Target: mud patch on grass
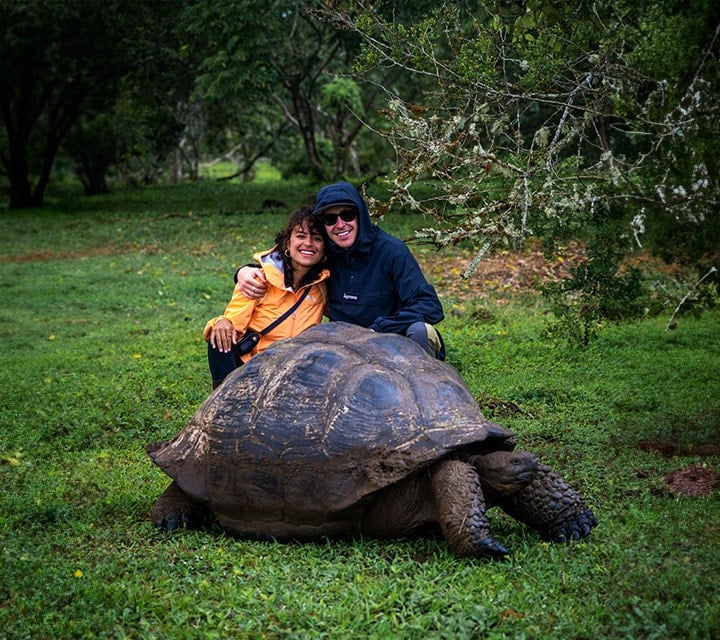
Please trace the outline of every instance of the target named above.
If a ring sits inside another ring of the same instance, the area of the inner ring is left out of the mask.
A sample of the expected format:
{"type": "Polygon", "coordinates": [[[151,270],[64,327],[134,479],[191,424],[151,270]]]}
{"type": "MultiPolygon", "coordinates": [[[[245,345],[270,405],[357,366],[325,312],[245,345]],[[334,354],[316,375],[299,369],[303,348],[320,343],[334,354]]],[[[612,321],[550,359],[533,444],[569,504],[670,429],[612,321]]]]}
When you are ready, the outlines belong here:
{"type": "Polygon", "coordinates": [[[120,255],[138,250],[138,246],[131,244],[117,245],[113,244],[99,247],[93,247],[85,250],[67,251],[40,250],[21,254],[0,257],[0,262],[9,263],[21,263],[51,261],[69,259],[78,259],[92,257],[102,257],[116,255],[120,255]]]}
{"type": "Polygon", "coordinates": [[[701,464],[698,464],[675,471],[664,476],[664,480],[665,484],[672,495],[677,496],[681,495],[695,497],[708,495],[714,491],[720,484],[720,473],[714,469],[706,467],[701,464]]]}
{"type": "Polygon", "coordinates": [[[705,457],[720,456],[720,440],[705,442],[698,442],[686,444],[657,439],[646,439],[638,442],[637,446],[640,450],[648,452],[656,452],[668,459],[679,456],[684,457],[696,456],[705,457]]]}

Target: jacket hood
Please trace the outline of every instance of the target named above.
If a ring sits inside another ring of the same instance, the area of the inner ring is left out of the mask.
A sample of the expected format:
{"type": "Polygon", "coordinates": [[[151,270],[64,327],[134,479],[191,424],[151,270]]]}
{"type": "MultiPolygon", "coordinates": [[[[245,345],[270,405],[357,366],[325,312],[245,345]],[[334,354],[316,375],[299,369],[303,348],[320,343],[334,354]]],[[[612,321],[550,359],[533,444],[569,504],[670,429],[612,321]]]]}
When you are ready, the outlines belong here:
{"type": "Polygon", "coordinates": [[[358,209],[358,236],[353,246],[348,249],[341,248],[334,244],[325,233],[326,245],[326,251],[334,256],[369,252],[378,231],[377,227],[372,223],[366,203],[356,188],[349,182],[338,182],[323,187],[318,193],[315,205],[315,211],[319,213],[330,207],[341,205],[354,206],[358,209]]]}

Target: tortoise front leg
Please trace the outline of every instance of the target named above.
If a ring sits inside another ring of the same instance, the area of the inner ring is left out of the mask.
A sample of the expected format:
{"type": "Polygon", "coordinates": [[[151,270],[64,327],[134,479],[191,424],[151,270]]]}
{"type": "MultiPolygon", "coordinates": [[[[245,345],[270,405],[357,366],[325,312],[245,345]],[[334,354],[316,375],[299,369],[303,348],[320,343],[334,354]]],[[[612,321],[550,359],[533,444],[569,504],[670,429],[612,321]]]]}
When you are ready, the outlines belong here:
{"type": "Polygon", "coordinates": [[[554,542],[563,542],[585,538],[598,523],[591,509],[589,509],[580,495],[558,474],[550,469],[547,465],[539,464],[537,475],[529,485],[508,497],[499,499],[497,504],[511,516],[539,531],[544,538],[554,542]]]}
{"type": "Polygon", "coordinates": [[[503,558],[509,553],[503,545],[489,535],[489,521],[485,512],[485,502],[478,474],[473,465],[459,460],[443,460],[431,470],[431,486],[435,504],[437,520],[451,550],[459,556],[474,557],[503,558]]]}
{"type": "Polygon", "coordinates": [[[207,507],[187,494],[173,481],[158,499],[152,509],[152,519],[158,529],[168,531],[172,531],[179,528],[194,529],[201,528],[209,514],[207,507]]]}

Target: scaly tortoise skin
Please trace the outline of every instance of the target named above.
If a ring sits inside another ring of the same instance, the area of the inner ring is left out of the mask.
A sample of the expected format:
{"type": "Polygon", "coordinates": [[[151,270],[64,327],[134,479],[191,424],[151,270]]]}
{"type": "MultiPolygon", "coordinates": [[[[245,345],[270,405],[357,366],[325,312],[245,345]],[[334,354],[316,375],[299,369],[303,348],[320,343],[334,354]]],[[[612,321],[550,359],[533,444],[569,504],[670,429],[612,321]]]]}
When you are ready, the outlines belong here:
{"type": "Polygon", "coordinates": [[[485,418],[461,377],[450,365],[432,358],[409,339],[336,322],[315,326],[297,337],[277,343],[231,374],[203,403],[185,428],[172,440],[147,446],[150,457],[174,480],[154,505],[152,517],[159,529],[198,528],[211,513],[231,535],[299,541],[341,536],[405,537],[440,528],[453,552],[466,557],[503,557],[509,552],[490,535],[486,509],[496,505],[552,542],[584,538],[598,522],[583,500],[562,478],[528,452],[515,450],[515,434],[485,418]]]}

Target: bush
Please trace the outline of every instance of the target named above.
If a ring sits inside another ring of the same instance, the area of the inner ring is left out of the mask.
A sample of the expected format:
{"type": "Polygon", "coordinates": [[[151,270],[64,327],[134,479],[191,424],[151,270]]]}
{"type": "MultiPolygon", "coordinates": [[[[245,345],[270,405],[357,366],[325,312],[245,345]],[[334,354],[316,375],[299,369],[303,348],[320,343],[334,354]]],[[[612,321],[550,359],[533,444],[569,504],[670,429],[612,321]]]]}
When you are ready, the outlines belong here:
{"type": "Polygon", "coordinates": [[[570,269],[570,276],[558,282],[553,282],[540,287],[543,296],[550,304],[555,317],[546,330],[550,337],[563,337],[576,344],[587,346],[607,321],[616,322],[640,319],[645,313],[648,297],[647,289],[643,284],[640,270],[633,267],[620,268],[623,253],[616,244],[612,244],[606,239],[600,239],[588,244],[588,260],[570,269]]]}

